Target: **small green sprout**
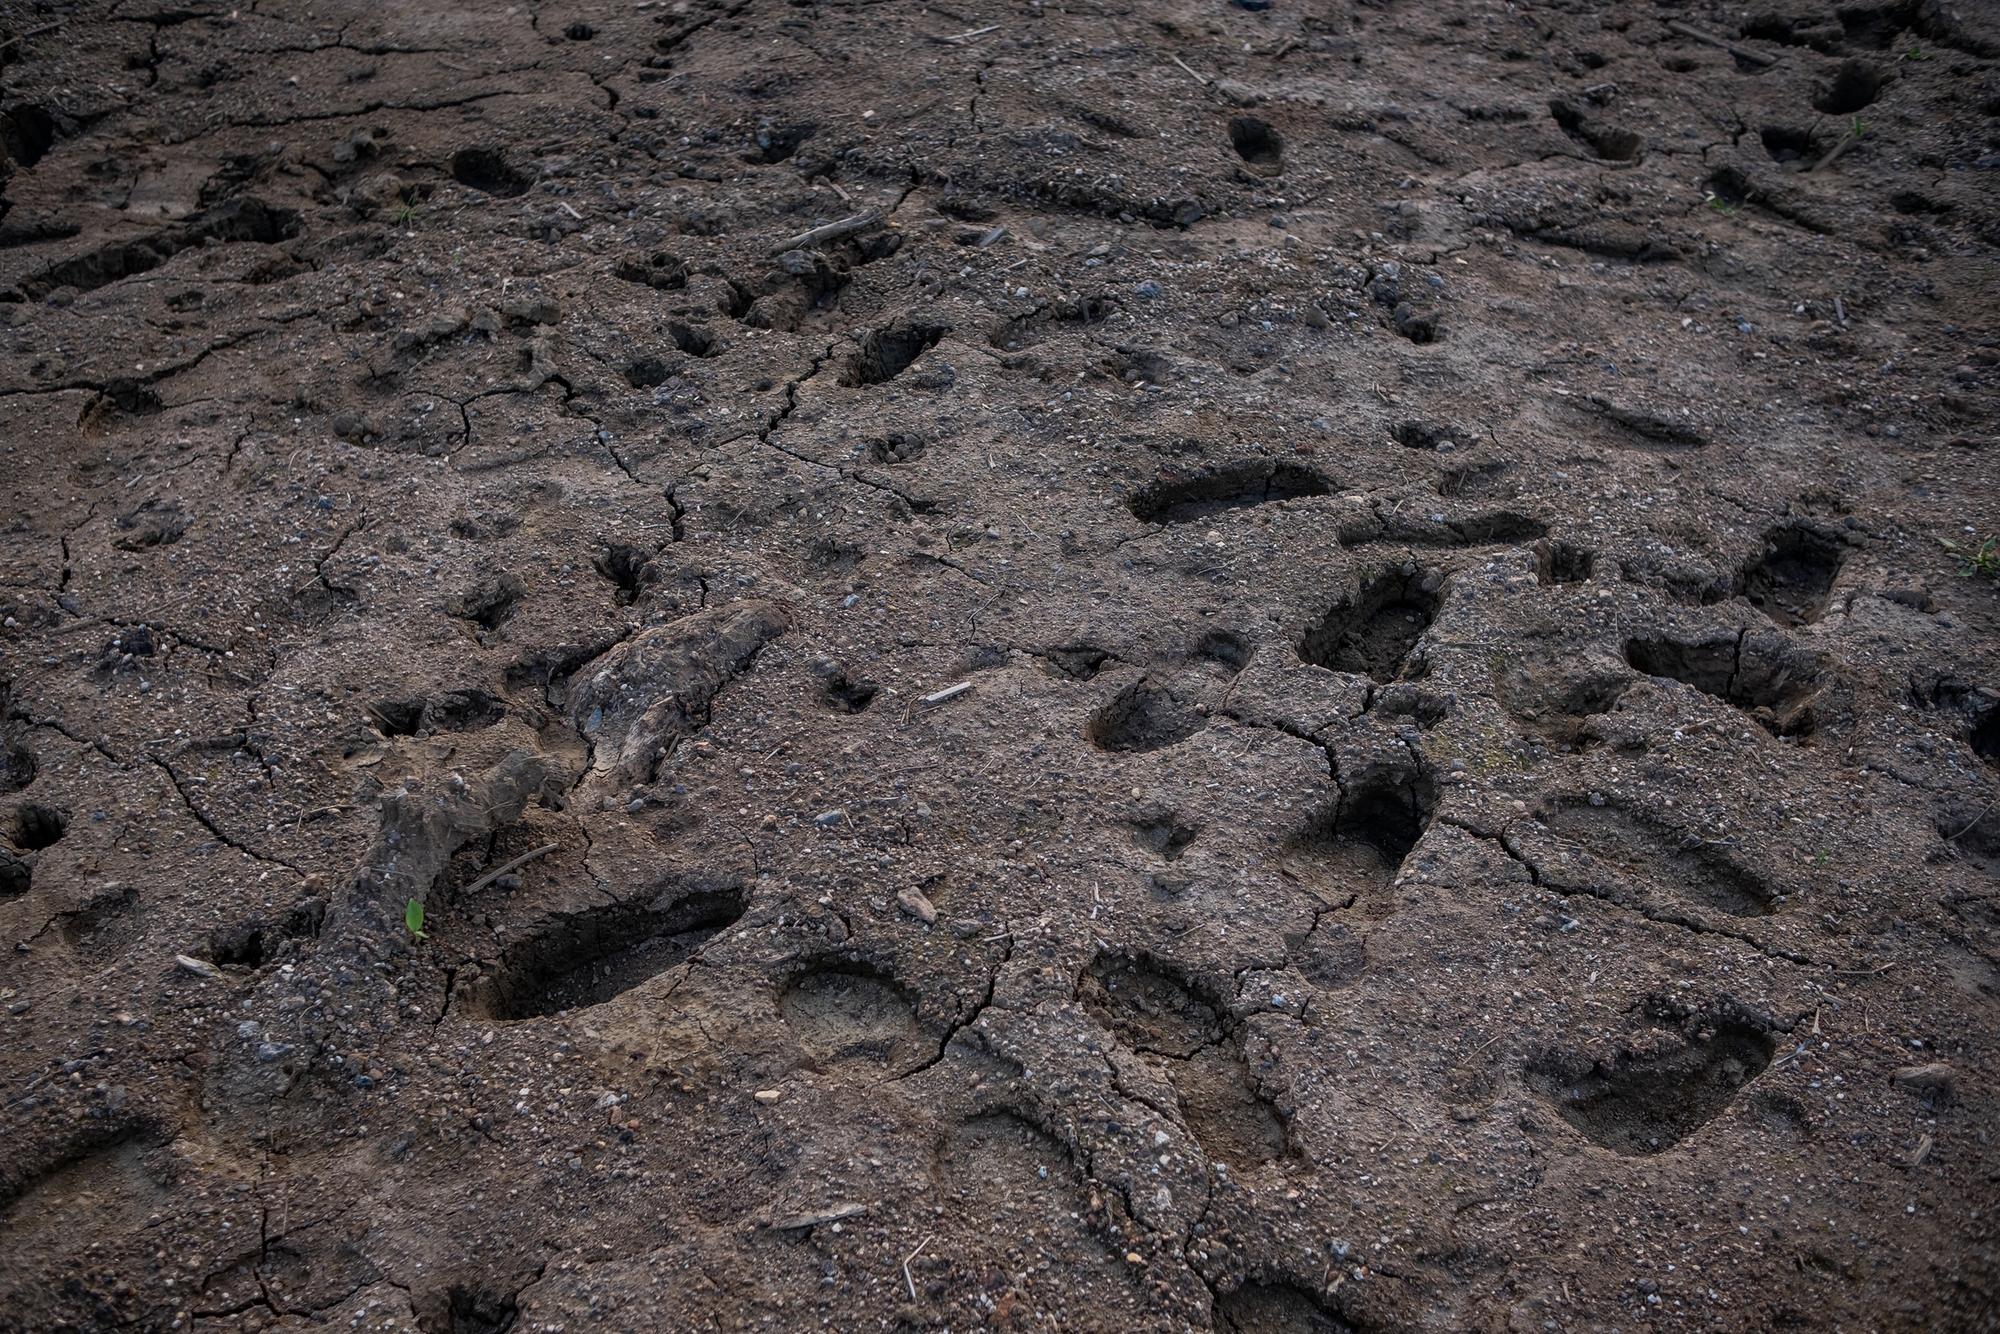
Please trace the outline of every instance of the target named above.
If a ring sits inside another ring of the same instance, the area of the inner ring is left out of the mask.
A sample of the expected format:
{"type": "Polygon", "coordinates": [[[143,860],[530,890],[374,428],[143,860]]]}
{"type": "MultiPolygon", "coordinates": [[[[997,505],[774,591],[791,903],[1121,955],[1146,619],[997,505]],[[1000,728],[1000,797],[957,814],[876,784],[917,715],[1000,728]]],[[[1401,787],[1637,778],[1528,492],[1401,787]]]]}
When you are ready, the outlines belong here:
{"type": "Polygon", "coordinates": [[[1958,563],[1958,577],[1969,578],[1975,575],[1982,575],[1990,579],[2000,579],[2000,537],[1989,536],[1970,552],[1952,539],[1940,538],[1940,544],[1953,553],[1958,563]]]}
{"type": "Polygon", "coordinates": [[[406,927],[416,939],[428,939],[427,933],[423,929],[425,914],[422,902],[415,898],[408,900],[405,916],[406,927]]]}
{"type": "Polygon", "coordinates": [[[1914,44],[1902,54],[1901,59],[1907,62],[1921,62],[1930,60],[1931,56],[1923,50],[1920,44],[1914,44]]]}
{"type": "Polygon", "coordinates": [[[395,222],[397,226],[406,227],[410,225],[416,216],[416,207],[414,203],[406,200],[400,204],[395,215],[395,222]]]}
{"type": "Polygon", "coordinates": [[[1738,206],[1725,200],[1711,192],[1704,197],[1707,207],[1724,216],[1735,217],[1739,211],[1738,206]]]}

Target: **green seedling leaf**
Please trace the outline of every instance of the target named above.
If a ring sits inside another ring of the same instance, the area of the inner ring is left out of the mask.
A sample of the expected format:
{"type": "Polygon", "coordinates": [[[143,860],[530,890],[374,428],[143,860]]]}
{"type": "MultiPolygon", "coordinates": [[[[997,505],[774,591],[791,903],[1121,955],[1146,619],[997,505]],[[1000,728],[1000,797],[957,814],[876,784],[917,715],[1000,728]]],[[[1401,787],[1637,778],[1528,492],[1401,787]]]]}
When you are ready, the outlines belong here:
{"type": "Polygon", "coordinates": [[[413,898],[408,901],[405,917],[406,926],[416,939],[427,939],[427,933],[422,929],[425,917],[423,904],[417,899],[413,898]]]}

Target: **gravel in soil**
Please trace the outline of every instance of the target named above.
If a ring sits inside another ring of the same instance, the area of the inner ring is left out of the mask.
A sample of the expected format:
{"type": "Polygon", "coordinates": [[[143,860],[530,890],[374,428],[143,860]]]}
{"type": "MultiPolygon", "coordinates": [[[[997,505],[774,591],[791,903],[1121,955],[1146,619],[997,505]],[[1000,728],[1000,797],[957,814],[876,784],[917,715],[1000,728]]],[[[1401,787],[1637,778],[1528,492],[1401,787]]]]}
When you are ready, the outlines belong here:
{"type": "Polygon", "coordinates": [[[864,5],[831,0],[124,6],[91,0],[0,17],[0,1330],[890,1329],[1267,1330],[1994,1329],[2000,971],[2000,613],[1994,586],[2000,30],[1989,7],[1250,3],[864,5]]]}

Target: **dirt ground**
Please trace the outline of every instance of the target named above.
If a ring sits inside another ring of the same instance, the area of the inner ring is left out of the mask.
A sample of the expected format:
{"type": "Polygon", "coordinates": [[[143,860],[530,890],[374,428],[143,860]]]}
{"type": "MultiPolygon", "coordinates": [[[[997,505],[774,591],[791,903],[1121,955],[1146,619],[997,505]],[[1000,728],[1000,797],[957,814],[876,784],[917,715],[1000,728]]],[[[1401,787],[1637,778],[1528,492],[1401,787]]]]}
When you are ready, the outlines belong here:
{"type": "Polygon", "coordinates": [[[94,0],[0,6],[0,1331],[1276,1331],[1993,1330],[2000,1327],[2000,547],[2000,11],[1987,4],[1256,0],[677,0],[363,4],[355,0],[94,0]]]}

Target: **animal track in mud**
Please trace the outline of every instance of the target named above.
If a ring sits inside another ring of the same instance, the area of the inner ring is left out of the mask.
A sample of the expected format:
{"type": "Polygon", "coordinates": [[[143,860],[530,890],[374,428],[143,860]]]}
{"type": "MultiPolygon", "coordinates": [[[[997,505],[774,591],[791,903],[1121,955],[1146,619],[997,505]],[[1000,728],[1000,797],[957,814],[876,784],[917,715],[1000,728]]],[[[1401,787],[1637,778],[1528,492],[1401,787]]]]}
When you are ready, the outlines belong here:
{"type": "Polygon", "coordinates": [[[19,283],[19,290],[29,301],[38,301],[61,286],[89,292],[131,275],[151,271],[182,250],[213,243],[254,242],[268,244],[298,236],[302,226],[298,213],[270,207],[250,196],[233,200],[190,218],[182,228],[110,244],[57,264],[19,283]]]}
{"type": "Polygon", "coordinates": [[[767,125],[759,129],[755,137],[755,151],[744,154],[747,161],[766,165],[780,163],[793,156],[804,143],[812,138],[818,129],[817,124],[807,123],[778,127],[767,125]]]}
{"type": "Polygon", "coordinates": [[[378,701],[365,707],[365,714],[384,736],[431,734],[480,730],[498,723],[506,714],[506,703],[478,688],[462,688],[422,697],[378,701]]]}
{"type": "Polygon", "coordinates": [[[1126,503],[1132,515],[1143,522],[1174,524],[1207,521],[1227,511],[1285,499],[1331,494],[1330,485],[1314,471],[1295,464],[1258,459],[1230,464],[1185,477],[1165,475],[1134,493],[1126,503]]]}
{"type": "Polygon", "coordinates": [[[1344,545],[1357,546],[1386,542],[1415,546],[1453,548],[1532,542],[1546,536],[1547,524],[1533,517],[1510,511],[1496,511],[1457,520],[1438,518],[1429,520],[1396,518],[1386,522],[1380,530],[1344,539],[1344,545]]]}
{"type": "Polygon", "coordinates": [[[1218,1331],[1222,1334],[1353,1334],[1350,1326],[1327,1312],[1307,1292],[1288,1284],[1253,1284],[1244,1285],[1218,1298],[1214,1308],[1218,1331]]]}
{"type": "Polygon", "coordinates": [[[1308,626],[1297,651],[1304,662],[1334,670],[1366,675],[1379,683],[1394,682],[1401,674],[1411,651],[1440,606],[1438,591],[1442,578],[1409,563],[1400,568],[1385,568],[1357,590],[1342,598],[1308,626]]]}
{"type": "Polygon", "coordinates": [[[448,607],[449,614],[457,618],[473,622],[486,631],[495,630],[510,616],[526,592],[525,582],[517,575],[507,572],[486,579],[451,601],[448,607]]]}
{"type": "Polygon", "coordinates": [[[593,566],[599,574],[617,587],[617,601],[622,605],[629,605],[637,600],[646,585],[658,579],[659,571],[651,565],[656,553],[647,548],[630,543],[614,542],[609,544],[603,554],[593,558],[593,566]]]}
{"type": "Polygon", "coordinates": [[[1085,726],[1086,739],[1099,750],[1119,752],[1147,752],[1177,744],[1195,735],[1207,725],[1208,719],[1195,711],[1194,701],[1186,698],[1171,685],[1148,675],[1126,687],[1093,714],[1085,726]]]}
{"type": "Polygon", "coordinates": [[[133,510],[119,517],[114,524],[121,534],[111,543],[118,549],[135,552],[173,543],[187,531],[189,523],[178,502],[148,499],[133,510]]]}
{"type": "Polygon", "coordinates": [[[67,813],[51,807],[25,803],[16,808],[8,822],[7,839],[18,849],[31,852],[44,850],[59,841],[67,831],[69,820],[67,813]]]}
{"type": "MultiPolygon", "coordinates": [[[[16,791],[24,788],[33,782],[38,772],[38,764],[32,751],[23,744],[0,742],[0,793],[16,791]]],[[[4,695],[0,695],[0,700],[4,700],[4,695]]]]}
{"type": "Polygon", "coordinates": [[[1282,135],[1273,127],[1254,115],[1230,119],[1227,130],[1231,146],[1244,163],[1259,176],[1277,176],[1282,174],[1284,166],[1282,135]]]}
{"type": "Polygon", "coordinates": [[[617,262],[612,270],[615,277],[660,291],[678,291],[686,288],[689,274],[685,262],[672,253],[661,251],[642,257],[628,257],[617,262]]]}
{"type": "Polygon", "coordinates": [[[897,432],[871,440],[868,445],[869,455],[875,462],[887,465],[912,462],[924,455],[926,446],[923,436],[914,432],[897,432]]]}
{"type": "Polygon", "coordinates": [[[1809,737],[1816,725],[1813,682],[1794,675],[1792,666],[1750,645],[1747,631],[1695,640],[1633,638],[1626,643],[1626,663],[1645,675],[1679,681],[1743,710],[1768,731],[1779,737],[1809,737]]]}
{"type": "Polygon", "coordinates": [[[720,355],[727,350],[727,344],[718,338],[707,327],[690,325],[677,321],[668,321],[664,327],[664,331],[678,350],[687,355],[700,359],[711,359],[720,355]]]}
{"type": "Polygon", "coordinates": [[[1815,110],[1827,115],[1850,116],[1873,104],[1888,79],[1883,70],[1872,63],[1856,58],[1848,58],[1838,67],[1830,83],[1817,89],[1811,103],[1815,110]]]}
{"type": "Polygon", "coordinates": [[[1538,542],[1532,548],[1536,557],[1538,582],[1547,585],[1588,581],[1595,569],[1595,554],[1593,549],[1558,540],[1538,542]]]}
{"type": "Polygon", "coordinates": [[[1096,749],[1119,752],[1147,752],[1180,743],[1202,730],[1221,701],[1219,691],[1246,666],[1253,652],[1242,639],[1224,630],[1205,635],[1178,667],[1168,672],[1151,672],[1126,687],[1092,714],[1085,727],[1086,738],[1096,749]]]}
{"type": "Polygon", "coordinates": [[[514,198],[525,194],[533,183],[531,178],[510,164],[499,150],[488,147],[473,147],[460,150],[453,154],[449,164],[450,174],[459,184],[497,198],[514,198]]]}
{"type": "Polygon", "coordinates": [[[1095,678],[1106,662],[1115,661],[1109,652],[1086,644],[1047,649],[1042,656],[1052,672],[1075,681],[1087,681],[1095,678]]]}
{"type": "Polygon", "coordinates": [[[702,944],[740,919],[748,906],[747,892],[735,884],[664,894],[648,903],[613,903],[563,917],[536,936],[510,946],[477,977],[459,982],[473,1010],[491,1019],[510,1020],[552,1015],[608,1001],[689,958],[702,944]]]}
{"type": "Polygon", "coordinates": [[[1741,585],[1746,595],[1775,623],[1787,630],[1819,620],[1849,549],[1843,540],[1804,525],[1788,524],[1771,529],[1765,536],[1763,558],[1742,570],[1741,585]]]}
{"type": "Polygon", "coordinates": [[[1323,810],[1292,839],[1292,850],[1312,857],[1343,883],[1374,889],[1389,883],[1430,824],[1436,801],[1435,786],[1414,769],[1382,767],[1343,784],[1340,796],[1330,809],[1323,810]]]}
{"type": "Polygon", "coordinates": [[[1143,817],[1132,824],[1132,837],[1136,844],[1170,862],[1178,860],[1199,836],[1200,826],[1183,822],[1175,812],[1164,812],[1143,817]]]}
{"type": "Polygon", "coordinates": [[[1518,494],[1519,487],[1502,480],[1516,469],[1513,463],[1502,460],[1479,465],[1444,470],[1440,475],[1437,487],[1438,495],[1447,498],[1494,499],[1510,499],[1518,494]]]}
{"type": "Polygon", "coordinates": [[[1709,851],[1683,848],[1684,839],[1621,808],[1563,801],[1540,816],[1544,826],[1584,851],[1584,856],[1535,867],[1543,885],[1562,890],[1622,898],[1621,880],[1657,883],[1682,901],[1740,917],[1767,916],[1773,911],[1776,895],[1760,878],[1709,851]]]}
{"type": "Polygon", "coordinates": [[[866,330],[858,338],[859,350],[846,360],[839,372],[838,383],[849,388],[883,384],[901,374],[938,343],[949,330],[947,326],[900,317],[883,328],[866,330]]]}
{"type": "Polygon", "coordinates": [[[1622,1054],[1614,1060],[1593,1063],[1575,1055],[1549,1053],[1529,1064],[1524,1073],[1528,1086],[1556,1108],[1565,1121],[1593,1142],[1622,1156],[1656,1155],[1684,1139],[1721,1114],[1742,1089],[1769,1065],[1776,1046],[1768,1035],[1741,1023],[1720,1024],[1710,1037],[1658,1054],[1622,1054]]]}
{"type": "Polygon", "coordinates": [[[1634,680],[1629,672],[1613,664],[1582,661],[1573,653],[1530,651],[1496,656],[1494,663],[1495,693],[1512,718],[1566,749],[1585,750],[1598,743],[1589,720],[1610,713],[1634,680]]]}
{"type": "Polygon", "coordinates": [[[819,693],[822,703],[835,712],[854,714],[866,710],[880,692],[880,684],[869,678],[854,675],[848,664],[836,659],[824,658],[814,662],[810,669],[821,681],[819,693]]]}
{"type": "Polygon", "coordinates": [[[794,977],[781,994],[778,1007],[782,1018],[821,1071],[849,1071],[874,1078],[885,1078],[900,1074],[936,1054],[936,1042],[926,1038],[917,1020],[912,1001],[892,978],[857,966],[811,970],[794,977]]]}
{"type": "Polygon", "coordinates": [[[1071,1180],[1075,1170],[1068,1154],[1056,1140],[1023,1119],[1005,1112],[970,1118],[952,1127],[939,1154],[938,1165],[948,1190],[973,1206],[973,1216],[988,1219],[1019,1209],[1024,1202],[1060,1194],[1060,1184],[1071,1180]]]}
{"type": "Polygon", "coordinates": [[[1597,158],[1614,161],[1630,161],[1638,156],[1643,140],[1637,133],[1605,123],[1571,103],[1558,99],[1549,103],[1551,117],[1570,138],[1590,148],[1597,158]]]}
{"type": "Polygon", "coordinates": [[[1200,998],[1150,958],[1106,953],[1095,959],[1078,982],[1077,998],[1094,1019],[1130,1050],[1167,1058],[1183,1119],[1208,1158],[1240,1169],[1271,1161],[1286,1152],[1285,1126],[1269,1103],[1258,1096],[1225,1010],[1200,998]]]}

